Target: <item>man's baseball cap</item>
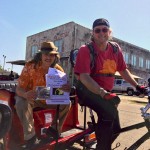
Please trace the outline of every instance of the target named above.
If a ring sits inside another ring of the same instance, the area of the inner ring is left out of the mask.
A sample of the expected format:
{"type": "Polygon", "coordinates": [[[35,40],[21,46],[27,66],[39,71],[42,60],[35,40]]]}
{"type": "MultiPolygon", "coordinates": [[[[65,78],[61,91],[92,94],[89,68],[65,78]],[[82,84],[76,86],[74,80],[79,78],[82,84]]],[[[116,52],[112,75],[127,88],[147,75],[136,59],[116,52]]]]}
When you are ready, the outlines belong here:
{"type": "Polygon", "coordinates": [[[104,25],[108,27],[109,29],[110,25],[108,21],[109,20],[107,20],[103,18],[99,18],[101,19],[96,19],[93,23],[93,28],[95,28],[97,26],[104,25]]]}

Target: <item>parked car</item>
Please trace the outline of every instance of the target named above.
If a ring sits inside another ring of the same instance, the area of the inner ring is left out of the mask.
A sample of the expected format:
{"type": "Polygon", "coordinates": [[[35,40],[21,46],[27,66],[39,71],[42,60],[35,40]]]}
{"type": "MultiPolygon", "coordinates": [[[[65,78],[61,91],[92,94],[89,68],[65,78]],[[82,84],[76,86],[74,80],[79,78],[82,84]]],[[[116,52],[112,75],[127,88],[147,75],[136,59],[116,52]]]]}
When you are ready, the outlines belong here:
{"type": "Polygon", "coordinates": [[[126,93],[130,96],[133,96],[135,93],[135,95],[139,95],[139,94],[136,90],[136,88],[129,83],[127,82],[123,79],[115,79],[114,81],[114,85],[112,91],[117,92],[126,93]]]}

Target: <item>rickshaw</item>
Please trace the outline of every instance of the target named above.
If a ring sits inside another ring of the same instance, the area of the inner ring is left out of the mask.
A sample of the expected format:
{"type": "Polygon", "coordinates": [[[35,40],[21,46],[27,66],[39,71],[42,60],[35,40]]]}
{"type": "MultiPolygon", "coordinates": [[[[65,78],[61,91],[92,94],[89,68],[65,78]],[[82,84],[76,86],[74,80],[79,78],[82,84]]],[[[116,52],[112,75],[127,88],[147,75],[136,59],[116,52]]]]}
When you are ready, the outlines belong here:
{"type": "MultiPolygon", "coordinates": [[[[83,148],[83,149],[89,146],[89,147],[93,144],[95,144],[96,140],[94,132],[94,126],[95,122],[92,110],[91,113],[91,122],[86,123],[86,109],[84,109],[84,123],[82,126],[79,122],[78,115],[78,98],[76,95],[75,88],[72,83],[72,88],[70,94],[71,108],[68,114],[63,126],[63,130],[62,134],[63,138],[57,139],[49,143],[45,143],[45,144],[35,149],[38,150],[46,150],[59,149],[57,150],[69,149],[75,143],[79,143],[83,148]]],[[[0,130],[5,133],[1,134],[0,150],[19,150],[24,141],[23,138],[23,131],[22,126],[16,112],[15,105],[15,87],[17,86],[17,82],[16,84],[10,82],[5,84],[1,85],[0,90],[0,100],[3,102],[7,103],[7,104],[9,111],[9,122],[6,117],[7,116],[4,116],[2,111],[0,109],[0,114],[2,114],[2,118],[0,118],[0,130]],[[3,131],[5,126],[5,124],[7,124],[7,128],[3,131]]],[[[51,124],[55,114],[59,116],[58,112],[59,106],[59,104],[56,110],[52,109],[48,109],[36,108],[33,111],[33,115],[34,119],[35,129],[37,136],[41,139],[46,137],[45,131],[51,124]]],[[[77,55],[73,53],[73,59],[77,55]]],[[[73,62],[71,63],[74,63],[74,59],[73,62]]]]}
{"type": "MultiPolygon", "coordinates": [[[[84,105],[84,124],[80,125],[79,121],[78,110],[79,105],[78,104],[78,98],[76,95],[76,91],[74,86],[72,86],[72,89],[70,93],[70,97],[71,103],[72,105],[67,117],[63,126],[63,133],[62,131],[63,138],[57,139],[51,142],[38,147],[36,150],[65,150],[69,149],[69,150],[73,149],[72,144],[77,143],[81,145],[83,150],[84,149],[95,149],[96,145],[96,139],[94,131],[95,129],[95,119],[92,111],[90,108],[90,113],[91,121],[89,122],[86,121],[86,108],[84,105]]],[[[5,89],[4,87],[0,89],[0,107],[7,107],[2,111],[0,108],[0,136],[1,140],[0,145],[0,150],[20,150],[20,145],[23,144],[23,130],[20,122],[18,117],[16,113],[15,104],[15,92],[11,90],[13,88],[9,88],[5,89]]],[[[146,88],[146,92],[148,97],[148,102],[145,107],[141,108],[141,113],[144,120],[144,122],[143,122],[122,128],[120,132],[118,133],[113,133],[115,134],[119,134],[123,132],[127,132],[134,129],[138,129],[144,127],[146,127],[148,131],[147,133],[134,143],[129,148],[125,148],[125,150],[135,150],[142,144],[143,140],[143,139],[147,139],[150,138],[150,115],[148,111],[150,107],[150,79],[147,81],[149,82],[149,86],[146,88]]],[[[46,136],[44,132],[46,128],[50,126],[53,119],[55,112],[57,115],[58,110],[36,108],[33,113],[34,118],[35,122],[35,128],[37,136],[42,139],[46,136]]],[[[71,60],[72,66],[73,66],[75,62],[75,58],[77,54],[78,50],[74,50],[71,54],[71,60]]],[[[120,143],[116,143],[116,148],[119,147],[120,143]]],[[[10,83],[9,86],[11,87],[10,83]]]]}
{"type": "MultiPolygon", "coordinates": [[[[15,150],[20,149],[20,145],[23,144],[23,131],[22,126],[16,112],[15,105],[15,93],[12,92],[6,89],[0,89],[0,97],[1,101],[4,101],[3,104],[0,104],[0,108],[4,108],[0,111],[1,116],[0,127],[0,136],[3,140],[2,144],[1,142],[0,144],[1,150],[15,150]],[[4,102],[8,102],[5,105],[4,102]]],[[[39,148],[39,150],[44,150],[61,149],[65,149],[68,147],[72,146],[75,142],[79,142],[83,147],[87,144],[87,145],[92,143],[90,142],[96,142],[95,137],[90,137],[90,133],[93,133],[94,130],[90,124],[88,128],[84,127],[79,124],[78,115],[78,103],[76,98],[72,95],[71,100],[72,106],[70,111],[63,126],[63,138],[57,140],[50,143],[48,143],[39,148]]],[[[33,113],[34,118],[35,122],[35,126],[36,134],[37,134],[39,138],[43,138],[47,135],[44,134],[44,129],[45,129],[50,126],[55,114],[57,110],[36,108],[33,113]]]]}

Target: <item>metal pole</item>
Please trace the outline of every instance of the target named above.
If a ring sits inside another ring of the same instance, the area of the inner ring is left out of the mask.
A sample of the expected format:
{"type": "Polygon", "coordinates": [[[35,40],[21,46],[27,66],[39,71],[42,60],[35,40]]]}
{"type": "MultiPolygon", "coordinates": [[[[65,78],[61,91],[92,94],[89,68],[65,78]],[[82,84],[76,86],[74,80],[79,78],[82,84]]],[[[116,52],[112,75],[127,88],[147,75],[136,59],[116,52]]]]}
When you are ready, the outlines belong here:
{"type": "Polygon", "coordinates": [[[13,71],[13,65],[12,63],[11,71],[13,71]]]}
{"type": "Polygon", "coordinates": [[[4,73],[5,61],[6,57],[7,56],[3,55],[4,60],[3,67],[3,71],[4,73]]]}

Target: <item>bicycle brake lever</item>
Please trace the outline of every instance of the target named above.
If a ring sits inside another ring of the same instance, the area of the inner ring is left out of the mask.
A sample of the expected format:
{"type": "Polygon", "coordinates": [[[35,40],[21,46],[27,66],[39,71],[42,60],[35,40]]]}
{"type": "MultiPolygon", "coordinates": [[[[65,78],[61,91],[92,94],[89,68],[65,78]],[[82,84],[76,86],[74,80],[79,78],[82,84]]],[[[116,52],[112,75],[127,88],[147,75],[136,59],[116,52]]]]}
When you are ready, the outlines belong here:
{"type": "Polygon", "coordinates": [[[139,109],[141,110],[142,114],[145,114],[150,107],[150,103],[148,103],[143,109],[143,107],[139,109]]]}

